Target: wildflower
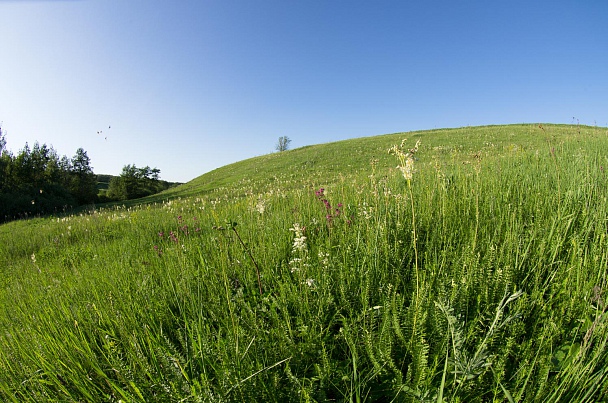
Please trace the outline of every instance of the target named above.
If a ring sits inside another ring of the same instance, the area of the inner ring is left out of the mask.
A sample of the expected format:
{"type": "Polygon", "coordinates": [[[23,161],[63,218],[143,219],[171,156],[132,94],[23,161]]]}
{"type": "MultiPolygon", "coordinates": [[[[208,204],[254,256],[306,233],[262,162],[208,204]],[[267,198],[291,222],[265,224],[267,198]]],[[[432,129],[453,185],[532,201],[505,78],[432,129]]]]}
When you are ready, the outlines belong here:
{"type": "Polygon", "coordinates": [[[153,247],[155,251],[158,255],[159,257],[162,256],[162,250],[157,246],[159,245],[154,245],[154,247],[153,247]]]}
{"type": "Polygon", "coordinates": [[[324,268],[327,268],[329,264],[329,253],[328,253],[321,251],[318,253],[318,257],[320,261],[320,262],[324,268]]]}
{"type": "Polygon", "coordinates": [[[289,263],[291,272],[294,273],[301,270],[300,269],[299,265],[302,261],[302,259],[300,258],[294,258],[289,261],[289,263]]]}
{"type": "Polygon", "coordinates": [[[307,279],[306,279],[304,283],[309,287],[311,287],[311,288],[315,286],[315,280],[311,278],[307,279]]]}
{"type": "Polygon", "coordinates": [[[362,207],[359,213],[359,215],[361,215],[367,220],[368,220],[372,217],[371,212],[372,214],[372,207],[368,207],[367,203],[364,201],[362,205],[362,207]]]}
{"type": "Polygon", "coordinates": [[[337,208],[333,208],[330,203],[325,197],[324,193],[325,189],[321,188],[315,192],[315,194],[319,200],[323,203],[327,211],[326,218],[327,222],[331,224],[333,218],[341,215],[341,209],[343,205],[342,203],[337,203],[337,208]]]}
{"type": "Polygon", "coordinates": [[[402,173],[405,179],[409,181],[413,178],[413,174],[414,170],[413,166],[415,161],[411,158],[406,158],[405,160],[405,164],[403,165],[397,166],[397,167],[402,173]]]}
{"type": "Polygon", "coordinates": [[[420,140],[417,141],[413,149],[409,149],[408,152],[403,152],[404,144],[406,140],[404,139],[399,147],[396,145],[389,149],[389,153],[396,155],[399,160],[400,164],[396,168],[401,171],[404,177],[407,181],[411,181],[413,177],[414,169],[414,156],[418,150],[420,142],[420,140]]]}
{"type": "Polygon", "coordinates": [[[158,236],[162,238],[164,237],[164,233],[162,231],[158,233],[158,236]]]}
{"type": "Polygon", "coordinates": [[[36,258],[35,253],[32,253],[31,258],[33,264],[37,263],[36,262],[36,258]]]}
{"type": "Polygon", "coordinates": [[[294,232],[295,236],[293,245],[292,249],[294,253],[297,252],[306,252],[306,241],[307,237],[304,234],[305,227],[302,227],[296,222],[290,230],[294,232]]]}
{"type": "Polygon", "coordinates": [[[255,208],[255,209],[258,213],[263,214],[265,211],[266,206],[264,200],[260,198],[257,202],[255,208]]]}
{"type": "Polygon", "coordinates": [[[293,251],[298,251],[302,252],[306,250],[306,237],[304,236],[300,236],[302,237],[298,237],[294,238],[293,251]]]}

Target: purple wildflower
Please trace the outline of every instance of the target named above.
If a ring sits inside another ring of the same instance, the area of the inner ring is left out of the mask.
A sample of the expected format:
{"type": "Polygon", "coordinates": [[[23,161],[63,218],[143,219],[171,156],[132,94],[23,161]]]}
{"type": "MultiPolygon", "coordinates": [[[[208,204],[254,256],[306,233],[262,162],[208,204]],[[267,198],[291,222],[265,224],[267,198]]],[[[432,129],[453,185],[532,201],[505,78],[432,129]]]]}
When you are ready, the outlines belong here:
{"type": "Polygon", "coordinates": [[[161,255],[162,257],[162,250],[157,246],[159,245],[154,245],[154,247],[153,247],[156,252],[160,258],[161,255]]]}

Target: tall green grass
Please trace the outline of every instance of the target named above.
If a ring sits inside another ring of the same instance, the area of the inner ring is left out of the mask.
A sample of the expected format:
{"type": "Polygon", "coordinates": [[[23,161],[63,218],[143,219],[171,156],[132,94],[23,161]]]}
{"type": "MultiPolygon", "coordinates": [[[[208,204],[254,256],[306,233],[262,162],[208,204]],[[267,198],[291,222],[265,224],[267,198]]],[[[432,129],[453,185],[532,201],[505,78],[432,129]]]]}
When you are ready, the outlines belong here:
{"type": "Polygon", "coordinates": [[[247,401],[527,402],[566,401],[589,402],[608,400],[608,302],[608,184],[608,136],[605,128],[545,125],[518,125],[468,128],[380,136],[304,148],[248,160],[215,171],[137,206],[114,207],[74,216],[37,219],[0,225],[0,397],[5,401],[120,401],[124,402],[247,401]],[[387,150],[405,138],[407,148],[421,141],[409,184],[396,167],[400,162],[387,150]]]}

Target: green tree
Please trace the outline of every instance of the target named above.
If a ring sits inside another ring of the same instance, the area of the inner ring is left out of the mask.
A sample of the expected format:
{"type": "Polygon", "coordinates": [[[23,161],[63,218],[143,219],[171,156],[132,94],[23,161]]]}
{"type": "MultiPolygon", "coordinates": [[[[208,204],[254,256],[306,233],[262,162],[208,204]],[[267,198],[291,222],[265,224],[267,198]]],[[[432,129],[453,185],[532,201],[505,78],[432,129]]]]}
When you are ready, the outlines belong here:
{"type": "Polygon", "coordinates": [[[289,149],[289,146],[291,142],[290,138],[286,136],[282,136],[280,137],[279,137],[278,141],[275,147],[277,151],[281,152],[289,149]]]}
{"type": "Polygon", "coordinates": [[[144,197],[156,193],[165,189],[167,184],[162,183],[159,178],[160,170],[156,168],[153,169],[148,166],[139,169],[135,164],[124,166],[121,175],[110,180],[107,194],[109,198],[117,200],[127,200],[144,197]]]}
{"type": "Polygon", "coordinates": [[[53,148],[46,145],[47,144],[40,145],[37,141],[30,153],[29,160],[31,173],[31,186],[42,189],[45,185],[57,184],[59,179],[59,159],[57,154],[53,148]]]}
{"type": "Polygon", "coordinates": [[[83,148],[79,148],[74,156],[71,160],[71,171],[70,191],[80,205],[94,202],[97,196],[96,177],[90,164],[90,159],[83,148]]]}
{"type": "Polygon", "coordinates": [[[109,199],[114,200],[123,201],[128,199],[128,197],[125,180],[122,176],[116,176],[111,178],[108,187],[106,194],[109,199]]]}
{"type": "Polygon", "coordinates": [[[0,222],[26,216],[44,214],[64,210],[80,203],[87,203],[92,201],[96,195],[96,183],[89,178],[92,171],[89,158],[81,148],[74,158],[75,165],[66,157],[60,158],[56,151],[52,147],[36,142],[31,150],[27,142],[16,156],[7,151],[5,133],[0,129],[0,222]],[[78,168],[72,171],[74,165],[78,168]]]}
{"type": "Polygon", "coordinates": [[[11,155],[7,152],[6,148],[6,138],[1,126],[0,127],[0,192],[1,194],[4,190],[8,181],[8,169],[9,165],[12,160],[11,155]]]}
{"type": "Polygon", "coordinates": [[[58,162],[59,173],[58,176],[58,183],[65,188],[68,189],[70,188],[72,166],[71,161],[68,157],[64,155],[58,162]]]}
{"type": "Polygon", "coordinates": [[[27,142],[23,148],[16,157],[13,162],[13,173],[12,177],[13,181],[12,185],[16,186],[18,189],[23,190],[27,186],[31,184],[33,180],[33,169],[34,169],[31,156],[31,150],[27,142]]]}
{"type": "Polygon", "coordinates": [[[3,131],[1,125],[0,128],[0,156],[5,153],[6,141],[5,134],[3,131]]]}

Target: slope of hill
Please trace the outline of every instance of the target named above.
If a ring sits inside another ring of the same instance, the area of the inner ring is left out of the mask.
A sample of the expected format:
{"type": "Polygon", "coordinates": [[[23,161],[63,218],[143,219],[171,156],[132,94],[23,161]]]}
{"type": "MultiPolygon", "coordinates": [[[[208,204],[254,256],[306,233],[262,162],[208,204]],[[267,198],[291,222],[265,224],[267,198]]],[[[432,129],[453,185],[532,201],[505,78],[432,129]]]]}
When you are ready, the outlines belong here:
{"type": "Polygon", "coordinates": [[[475,127],[392,134],[306,147],[250,159],[216,169],[190,182],[125,207],[115,206],[77,215],[13,222],[0,226],[0,398],[5,401],[438,401],[604,401],[608,396],[608,176],[608,129],[595,127],[537,124],[475,127]]]}
{"type": "Polygon", "coordinates": [[[289,151],[256,157],[225,166],[205,174],[181,186],[176,187],[144,201],[157,200],[169,197],[182,197],[195,196],[220,189],[226,189],[241,184],[245,181],[261,186],[257,191],[261,192],[272,186],[273,181],[286,180],[295,185],[333,182],[341,177],[364,176],[368,175],[373,160],[379,170],[385,173],[387,169],[395,165],[394,157],[389,156],[387,152],[389,148],[407,138],[413,144],[417,139],[421,139],[424,152],[418,156],[426,161],[436,158],[464,161],[469,161],[477,153],[483,153],[488,156],[495,157],[527,149],[547,149],[548,144],[558,145],[577,136],[584,138],[586,133],[604,133],[607,129],[585,126],[534,124],[521,124],[441,129],[382,135],[303,147],[289,151]]]}

